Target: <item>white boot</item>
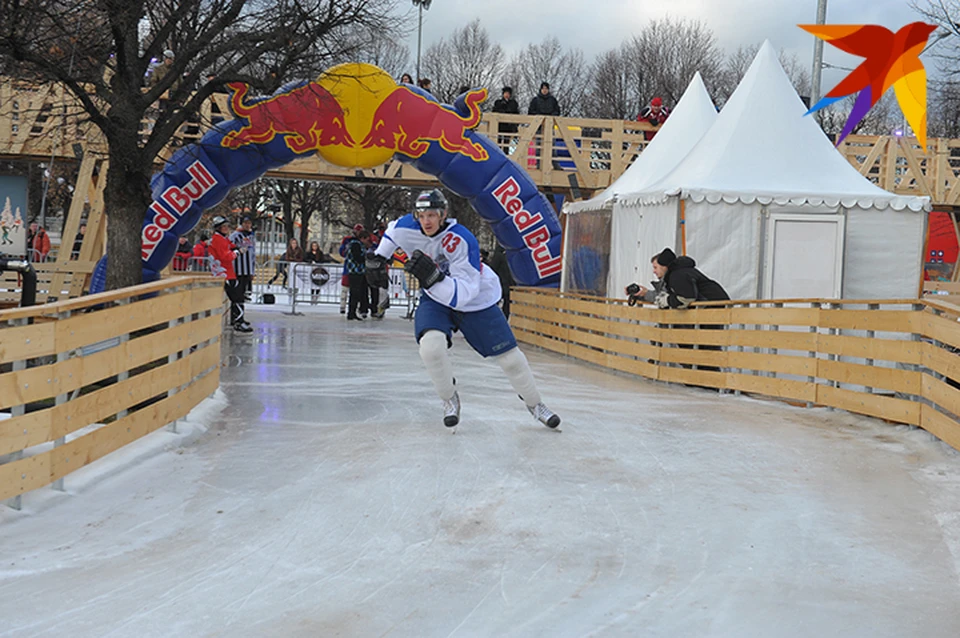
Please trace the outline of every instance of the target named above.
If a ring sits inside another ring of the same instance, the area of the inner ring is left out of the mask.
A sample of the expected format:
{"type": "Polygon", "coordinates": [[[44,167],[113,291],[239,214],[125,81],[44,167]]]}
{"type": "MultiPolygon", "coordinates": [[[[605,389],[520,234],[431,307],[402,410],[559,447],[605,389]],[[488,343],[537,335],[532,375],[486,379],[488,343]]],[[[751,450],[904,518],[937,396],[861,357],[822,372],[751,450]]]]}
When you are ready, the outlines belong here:
{"type": "Polygon", "coordinates": [[[458,394],[456,391],[452,398],[443,401],[444,417],[443,421],[446,427],[454,427],[458,425],[461,405],[458,394]]]}
{"type": "Polygon", "coordinates": [[[558,427],[561,421],[560,417],[545,406],[545,405],[542,401],[533,406],[527,406],[528,411],[540,422],[544,425],[555,430],[558,427]]]}

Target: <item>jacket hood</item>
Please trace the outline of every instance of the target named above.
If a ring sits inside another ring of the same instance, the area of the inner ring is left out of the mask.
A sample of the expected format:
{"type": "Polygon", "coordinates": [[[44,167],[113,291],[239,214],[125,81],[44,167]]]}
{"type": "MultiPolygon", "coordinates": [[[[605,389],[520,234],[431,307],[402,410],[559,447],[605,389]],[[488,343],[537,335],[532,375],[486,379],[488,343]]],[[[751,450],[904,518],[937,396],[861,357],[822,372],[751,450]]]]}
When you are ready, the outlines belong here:
{"type": "Polygon", "coordinates": [[[694,259],[688,256],[679,256],[671,265],[671,269],[692,268],[696,268],[696,263],[694,259]]]}

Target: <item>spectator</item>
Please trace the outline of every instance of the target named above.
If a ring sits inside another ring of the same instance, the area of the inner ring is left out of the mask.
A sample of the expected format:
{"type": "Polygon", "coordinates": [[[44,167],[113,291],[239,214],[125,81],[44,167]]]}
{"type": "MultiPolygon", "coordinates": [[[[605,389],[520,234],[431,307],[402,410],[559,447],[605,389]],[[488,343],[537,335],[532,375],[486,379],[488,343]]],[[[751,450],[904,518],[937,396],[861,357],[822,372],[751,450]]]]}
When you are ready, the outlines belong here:
{"type": "Polygon", "coordinates": [[[730,300],[729,296],[720,284],[708,278],[696,268],[696,263],[692,258],[685,256],[677,257],[671,249],[665,248],[656,258],[654,265],[654,273],[665,282],[663,288],[657,296],[656,303],[661,308],[685,309],[695,301],[709,301],[730,300]]]}
{"type": "Polygon", "coordinates": [[[247,248],[244,252],[238,255],[234,265],[238,280],[247,301],[252,291],[252,283],[256,273],[256,245],[255,230],[253,226],[253,219],[249,216],[244,216],[240,227],[230,237],[231,242],[239,248],[247,248]]]}
{"type": "MultiPolygon", "coordinates": [[[[175,57],[174,52],[168,49],[164,51],[163,57],[160,63],[153,69],[149,82],[150,87],[155,87],[162,81],[172,68],[175,57]]],[[[178,87],[178,82],[174,81],[167,91],[174,92],[178,87]]]]}
{"type": "Polygon", "coordinates": [[[421,78],[418,82],[418,86],[422,89],[428,92],[432,92],[432,81],[428,78],[421,78]]]}
{"type": "Polygon", "coordinates": [[[178,241],[178,245],[174,256],[173,265],[173,270],[178,271],[187,271],[189,267],[191,257],[193,253],[187,237],[181,236],[178,241]]]}
{"type": "Polygon", "coordinates": [[[79,258],[79,255],[85,235],[87,224],[85,223],[81,223],[74,241],[71,253],[71,258],[75,260],[79,258]]]}
{"type": "Polygon", "coordinates": [[[288,264],[302,262],[304,257],[302,249],[300,248],[296,239],[290,238],[288,242],[288,246],[285,252],[281,256],[278,262],[275,274],[267,284],[272,285],[278,277],[283,276],[281,286],[286,288],[288,280],[288,264]]]}
{"type": "Polygon", "coordinates": [[[47,233],[41,225],[35,223],[30,226],[36,225],[36,231],[31,244],[33,260],[39,263],[45,263],[51,248],[51,242],[47,233]]]}
{"type": "Polygon", "coordinates": [[[651,282],[652,288],[647,288],[635,283],[628,286],[625,291],[631,306],[640,301],[651,303],[655,303],[657,296],[663,288],[664,284],[663,280],[660,274],[663,271],[657,262],[658,254],[651,257],[651,262],[656,280],[651,282]]]}
{"type": "Polygon", "coordinates": [[[493,254],[490,259],[490,267],[498,277],[500,281],[502,292],[502,299],[501,308],[505,317],[509,320],[510,306],[510,287],[516,284],[511,273],[504,249],[501,245],[497,244],[493,254]]]}
{"type": "Polygon", "coordinates": [[[370,245],[370,236],[367,230],[361,230],[347,242],[345,249],[345,260],[344,264],[349,282],[349,294],[347,320],[359,320],[363,319],[358,314],[358,309],[365,315],[367,311],[367,286],[365,272],[365,249],[370,245]]]}
{"type": "MultiPolygon", "coordinates": [[[[517,100],[513,96],[512,87],[506,86],[502,90],[502,96],[494,102],[492,111],[496,113],[515,114],[519,114],[519,108],[517,100]]],[[[506,136],[518,133],[519,123],[500,122],[498,127],[498,131],[502,136],[506,136]]],[[[509,143],[509,138],[501,137],[500,142],[501,146],[505,153],[508,153],[509,143]]]]}
{"type": "Polygon", "coordinates": [[[28,227],[26,241],[26,246],[28,254],[28,261],[36,261],[36,258],[33,252],[33,244],[39,225],[36,221],[31,221],[28,227]]]}
{"type": "Polygon", "coordinates": [[[400,80],[400,83],[413,85],[414,83],[412,77],[409,73],[403,73],[400,80]]]}
{"type": "Polygon", "coordinates": [[[542,82],[538,94],[532,98],[528,108],[528,115],[537,115],[560,116],[560,108],[557,100],[550,92],[550,85],[546,82],[542,82]]]}
{"type": "Polygon", "coordinates": [[[231,324],[237,332],[252,332],[252,326],[245,320],[244,297],[243,292],[237,279],[233,265],[238,253],[242,253],[246,249],[235,246],[228,238],[230,230],[230,225],[224,217],[217,215],[213,220],[214,235],[210,243],[210,252],[212,257],[211,270],[215,277],[221,277],[225,279],[224,287],[231,304],[230,316],[231,324]]]}
{"type": "Polygon", "coordinates": [[[483,264],[489,265],[489,250],[485,249],[480,249],[480,259],[483,264]]]}
{"type": "Polygon", "coordinates": [[[313,240],[310,244],[309,251],[306,253],[304,261],[308,263],[325,263],[329,261],[329,258],[322,251],[318,242],[313,240]]]}
{"type": "Polygon", "coordinates": [[[471,90],[471,87],[467,85],[461,85],[458,89],[456,94],[458,97],[465,94],[471,90]]]}
{"type": "Polygon", "coordinates": [[[208,271],[207,258],[209,255],[209,236],[205,233],[201,233],[199,241],[194,245],[193,249],[192,270],[197,271],[208,271]]]}
{"type": "MultiPolygon", "coordinates": [[[[349,277],[345,261],[341,276],[341,287],[340,314],[345,314],[349,291],[349,277]]],[[[346,258],[346,249],[348,244],[356,237],[358,233],[364,230],[364,225],[359,223],[354,226],[351,234],[343,237],[340,244],[338,251],[341,257],[346,258]]]]}
{"type": "MultiPolygon", "coordinates": [[[[658,127],[662,125],[667,119],[669,115],[669,110],[663,106],[662,98],[658,97],[654,97],[649,104],[637,117],[637,121],[645,121],[653,126],[658,127]]],[[[647,141],[652,140],[657,131],[645,131],[644,134],[647,141]]]]}

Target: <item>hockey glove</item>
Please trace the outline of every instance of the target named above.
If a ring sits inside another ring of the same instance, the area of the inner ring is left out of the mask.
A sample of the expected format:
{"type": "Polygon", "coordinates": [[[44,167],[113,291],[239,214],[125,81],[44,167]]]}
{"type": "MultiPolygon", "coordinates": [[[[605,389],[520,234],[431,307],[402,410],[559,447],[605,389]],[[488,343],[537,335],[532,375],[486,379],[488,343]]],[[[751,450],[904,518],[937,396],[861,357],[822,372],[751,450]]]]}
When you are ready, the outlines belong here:
{"type": "Polygon", "coordinates": [[[427,289],[445,278],[444,274],[430,257],[426,255],[420,250],[416,250],[404,265],[404,269],[418,280],[422,288],[427,289]]]}
{"type": "Polygon", "coordinates": [[[381,256],[374,254],[370,254],[366,256],[365,264],[366,272],[366,278],[369,286],[376,288],[387,288],[389,285],[389,279],[387,271],[387,259],[381,256]]]}

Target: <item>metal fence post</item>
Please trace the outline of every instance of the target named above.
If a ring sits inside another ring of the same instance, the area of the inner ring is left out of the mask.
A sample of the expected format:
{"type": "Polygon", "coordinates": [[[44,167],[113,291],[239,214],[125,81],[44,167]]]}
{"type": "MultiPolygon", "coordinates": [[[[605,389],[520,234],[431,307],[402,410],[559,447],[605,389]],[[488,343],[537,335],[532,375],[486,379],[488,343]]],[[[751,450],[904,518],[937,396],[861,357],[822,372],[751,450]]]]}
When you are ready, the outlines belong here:
{"type": "MultiPolygon", "coordinates": [[[[62,477],[55,480],[51,485],[53,489],[61,492],[65,491],[64,486],[64,479],[62,477]]],[[[68,398],[67,392],[56,395],[55,402],[55,406],[60,406],[67,402],[68,398]]],[[[57,354],[56,362],[60,363],[70,358],[72,352],[61,352],[57,354]]],[[[54,440],[54,448],[57,448],[65,444],[65,436],[54,440]]],[[[57,316],[58,321],[68,318],[71,314],[69,310],[57,316]]]]}
{"type": "MultiPolygon", "coordinates": [[[[18,495],[7,501],[8,506],[17,511],[21,510],[22,506],[22,495],[18,495]]],[[[11,418],[24,415],[27,408],[25,404],[12,406],[11,411],[11,418]]],[[[12,372],[21,371],[27,369],[27,359],[23,359],[12,362],[12,372]]],[[[23,459],[23,449],[12,453],[12,457],[9,462],[14,462],[23,459]]],[[[25,318],[21,320],[14,320],[9,322],[12,326],[29,324],[29,318],[25,318]]],[[[22,474],[21,479],[26,477],[22,474]]]]}

